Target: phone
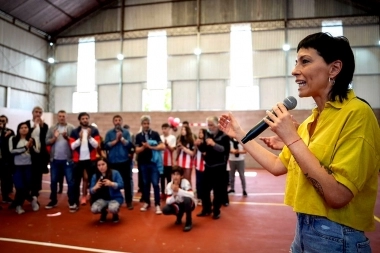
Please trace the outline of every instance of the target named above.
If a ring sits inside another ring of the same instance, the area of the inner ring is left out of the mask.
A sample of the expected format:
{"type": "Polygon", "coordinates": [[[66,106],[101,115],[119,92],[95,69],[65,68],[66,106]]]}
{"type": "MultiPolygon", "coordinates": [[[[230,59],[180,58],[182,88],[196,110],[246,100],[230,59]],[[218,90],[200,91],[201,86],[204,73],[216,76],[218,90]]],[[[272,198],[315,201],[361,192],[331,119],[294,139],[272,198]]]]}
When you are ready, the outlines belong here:
{"type": "Polygon", "coordinates": [[[100,178],[100,181],[103,182],[104,178],[103,174],[100,178]]]}

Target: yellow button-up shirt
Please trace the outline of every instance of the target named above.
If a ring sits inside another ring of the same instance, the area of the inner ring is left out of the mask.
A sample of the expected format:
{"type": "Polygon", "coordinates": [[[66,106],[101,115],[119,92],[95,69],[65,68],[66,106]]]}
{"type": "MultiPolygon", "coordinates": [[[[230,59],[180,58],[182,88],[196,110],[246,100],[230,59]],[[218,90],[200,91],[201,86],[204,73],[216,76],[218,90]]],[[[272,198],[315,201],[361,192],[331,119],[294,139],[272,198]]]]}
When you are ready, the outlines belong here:
{"type": "MultiPolygon", "coordinates": [[[[371,108],[356,97],[354,91],[350,90],[347,99],[342,102],[337,101],[325,103],[325,107],[318,117],[318,108],[313,109],[312,114],[299,126],[298,133],[304,142],[322,165],[331,170],[336,180],[345,186],[353,193],[354,197],[346,206],[336,209],[329,207],[303,173],[288,148],[284,147],[280,155],[280,159],[287,168],[287,174],[285,196],[285,204],[292,206],[294,211],[307,214],[322,216],[341,224],[363,231],[370,231],[375,229],[374,218],[374,213],[378,184],[378,174],[380,167],[380,131],[378,122],[371,108]],[[318,122],[312,136],[309,135],[309,127],[318,118],[318,122]]],[[[319,173],[328,173],[322,169],[319,173]]],[[[330,189],[322,189],[326,192],[330,189]]]]}

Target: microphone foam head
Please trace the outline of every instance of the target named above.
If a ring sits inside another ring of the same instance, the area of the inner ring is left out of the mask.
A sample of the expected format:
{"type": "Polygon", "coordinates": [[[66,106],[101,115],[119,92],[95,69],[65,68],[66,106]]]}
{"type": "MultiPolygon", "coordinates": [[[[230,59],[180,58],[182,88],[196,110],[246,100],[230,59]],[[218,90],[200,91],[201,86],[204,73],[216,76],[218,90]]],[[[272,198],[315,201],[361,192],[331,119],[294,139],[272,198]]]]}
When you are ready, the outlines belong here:
{"type": "Polygon", "coordinates": [[[292,96],[288,96],[290,97],[285,98],[283,102],[284,106],[288,109],[286,110],[291,110],[295,108],[297,105],[297,100],[292,96]]]}

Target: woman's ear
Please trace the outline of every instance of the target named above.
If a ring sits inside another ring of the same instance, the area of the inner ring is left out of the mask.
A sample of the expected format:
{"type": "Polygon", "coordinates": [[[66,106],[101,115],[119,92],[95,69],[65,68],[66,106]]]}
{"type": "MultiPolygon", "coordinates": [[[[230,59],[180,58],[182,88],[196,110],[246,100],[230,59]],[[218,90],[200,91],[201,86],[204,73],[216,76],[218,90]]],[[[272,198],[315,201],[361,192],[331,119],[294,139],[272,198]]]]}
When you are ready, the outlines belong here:
{"type": "Polygon", "coordinates": [[[340,72],[342,68],[343,64],[341,60],[337,60],[333,62],[332,62],[330,66],[330,70],[329,72],[330,76],[328,76],[332,79],[336,79],[337,76],[340,72]]]}

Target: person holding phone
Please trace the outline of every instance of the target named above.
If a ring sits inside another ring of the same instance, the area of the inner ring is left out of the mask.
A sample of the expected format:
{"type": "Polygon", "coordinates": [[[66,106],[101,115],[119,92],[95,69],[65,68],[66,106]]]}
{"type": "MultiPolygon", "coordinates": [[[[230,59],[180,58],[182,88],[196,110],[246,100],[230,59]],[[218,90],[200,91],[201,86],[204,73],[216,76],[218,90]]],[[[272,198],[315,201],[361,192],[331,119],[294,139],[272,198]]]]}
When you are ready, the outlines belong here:
{"type": "Polygon", "coordinates": [[[91,212],[95,214],[102,213],[99,222],[101,223],[105,222],[107,217],[108,211],[113,214],[112,222],[116,223],[119,222],[119,210],[124,200],[121,190],[124,188],[124,183],[121,176],[119,172],[108,167],[109,164],[107,159],[103,157],[99,157],[96,163],[97,169],[95,173],[92,178],[90,187],[91,199],[91,212]]]}

